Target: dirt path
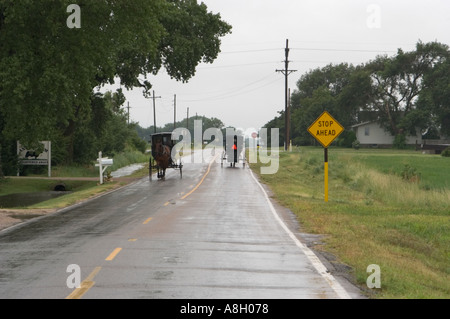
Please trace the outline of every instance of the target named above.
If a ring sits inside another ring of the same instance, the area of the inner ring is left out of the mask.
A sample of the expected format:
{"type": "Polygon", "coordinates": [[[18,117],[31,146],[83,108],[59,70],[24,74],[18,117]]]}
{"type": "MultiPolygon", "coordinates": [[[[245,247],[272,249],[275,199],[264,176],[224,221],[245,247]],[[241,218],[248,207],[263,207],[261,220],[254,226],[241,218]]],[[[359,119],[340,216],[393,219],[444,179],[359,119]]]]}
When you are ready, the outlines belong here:
{"type": "Polygon", "coordinates": [[[52,213],[56,211],[56,209],[0,209],[0,230],[13,226],[17,224],[33,218],[52,213]]]}

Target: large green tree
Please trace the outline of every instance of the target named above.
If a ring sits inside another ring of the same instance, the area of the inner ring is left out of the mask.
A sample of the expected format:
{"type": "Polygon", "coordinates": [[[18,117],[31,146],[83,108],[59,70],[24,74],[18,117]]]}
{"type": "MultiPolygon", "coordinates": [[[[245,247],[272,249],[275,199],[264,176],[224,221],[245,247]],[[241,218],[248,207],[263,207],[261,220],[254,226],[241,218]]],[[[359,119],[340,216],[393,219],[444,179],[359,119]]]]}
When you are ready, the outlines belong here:
{"type": "MultiPolygon", "coordinates": [[[[315,141],[307,132],[308,126],[325,110],[329,111],[348,131],[351,125],[361,121],[378,120],[385,129],[395,135],[415,134],[417,128],[421,128],[422,132],[431,131],[437,131],[444,135],[450,135],[450,52],[448,46],[437,42],[426,43],[418,42],[415,50],[406,53],[401,50],[393,57],[379,56],[372,61],[356,66],[346,64],[330,65],[310,71],[302,76],[297,83],[297,87],[291,97],[291,127],[292,137],[295,144],[309,144],[315,141]]],[[[284,112],[280,112],[280,116],[267,123],[265,127],[284,127],[284,112]]]]}
{"type": "Polygon", "coordinates": [[[325,110],[329,111],[343,126],[348,127],[357,122],[359,111],[365,108],[370,95],[366,91],[370,88],[370,80],[369,75],[362,66],[354,66],[343,63],[338,65],[328,65],[322,68],[318,68],[307,73],[302,76],[297,83],[297,88],[292,95],[291,100],[292,137],[295,144],[308,144],[314,142],[314,140],[307,130],[311,123],[325,110]]]}
{"type": "Polygon", "coordinates": [[[17,0],[0,0],[0,115],[3,120],[0,135],[3,139],[20,140],[25,144],[31,145],[39,140],[50,139],[62,131],[68,146],[67,154],[69,161],[73,159],[74,136],[81,119],[86,118],[92,111],[92,92],[95,87],[118,80],[126,88],[141,87],[147,92],[151,87],[151,82],[146,76],[157,73],[163,66],[174,80],[187,81],[195,74],[196,66],[201,62],[213,63],[220,51],[220,38],[230,32],[231,26],[221,20],[220,15],[209,12],[203,3],[199,4],[196,0],[83,0],[43,0],[39,1],[17,0]],[[79,28],[69,28],[67,22],[72,16],[67,10],[70,4],[79,4],[81,24],[79,28]]]}
{"type": "Polygon", "coordinates": [[[427,124],[426,129],[433,131],[438,132],[440,136],[445,136],[450,137],[450,59],[448,59],[443,63],[441,63],[432,70],[424,79],[425,88],[422,93],[418,101],[418,109],[426,114],[427,124]]]}
{"type": "Polygon", "coordinates": [[[371,72],[372,85],[372,101],[370,108],[377,113],[381,123],[384,127],[394,135],[413,133],[414,135],[417,127],[424,129],[430,125],[430,110],[428,106],[418,107],[418,101],[421,94],[432,83],[423,80],[449,58],[449,51],[446,45],[435,42],[427,43],[418,42],[416,46],[416,50],[409,52],[404,52],[399,49],[397,55],[390,57],[385,56],[379,57],[367,65],[367,69],[371,72]]]}

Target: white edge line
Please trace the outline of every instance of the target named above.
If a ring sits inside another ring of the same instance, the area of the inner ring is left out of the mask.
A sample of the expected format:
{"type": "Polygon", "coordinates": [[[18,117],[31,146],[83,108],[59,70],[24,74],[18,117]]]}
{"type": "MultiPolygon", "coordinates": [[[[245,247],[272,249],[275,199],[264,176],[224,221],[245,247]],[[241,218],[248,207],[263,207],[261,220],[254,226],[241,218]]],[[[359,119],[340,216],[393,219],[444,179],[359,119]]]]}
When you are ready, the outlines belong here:
{"type": "Polygon", "coordinates": [[[337,294],[341,299],[351,299],[351,296],[347,292],[327,269],[320,260],[314,252],[298,240],[298,239],[290,230],[282,220],[279,216],[270,200],[266,192],[259,181],[255,177],[251,169],[250,170],[251,175],[262,191],[268,203],[272,213],[281,226],[295,243],[304,253],[311,262],[321,276],[328,282],[331,287],[337,294]]]}

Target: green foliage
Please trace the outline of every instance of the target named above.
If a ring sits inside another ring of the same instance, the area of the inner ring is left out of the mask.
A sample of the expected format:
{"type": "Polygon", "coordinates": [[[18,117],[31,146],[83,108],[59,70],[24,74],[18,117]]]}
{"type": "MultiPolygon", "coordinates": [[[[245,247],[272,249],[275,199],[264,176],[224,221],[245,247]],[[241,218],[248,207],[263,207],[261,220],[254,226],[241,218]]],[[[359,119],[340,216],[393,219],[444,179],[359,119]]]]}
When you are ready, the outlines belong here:
{"type": "Polygon", "coordinates": [[[447,147],[441,154],[441,156],[446,157],[450,157],[450,147],[447,147]]]}
{"type": "Polygon", "coordinates": [[[208,12],[205,4],[194,1],[137,0],[87,1],[81,5],[81,29],[71,29],[66,26],[68,0],[19,1],[0,0],[0,120],[0,140],[19,140],[28,146],[41,140],[57,140],[68,147],[58,150],[59,161],[72,162],[84,162],[101,146],[108,153],[119,152],[130,135],[126,126],[122,125],[122,115],[118,108],[124,103],[123,95],[120,91],[113,97],[105,96],[105,106],[93,92],[94,88],[120,79],[120,83],[128,89],[135,87],[143,88],[145,94],[151,87],[151,82],[139,80],[144,76],[157,73],[163,66],[172,78],[185,82],[194,76],[197,65],[201,62],[212,63],[220,51],[221,38],[230,32],[231,26],[221,20],[220,15],[208,12]]]}
{"type": "MultiPolygon", "coordinates": [[[[268,129],[268,133],[271,129],[275,128],[279,128],[279,138],[278,145],[284,145],[285,133],[285,129],[284,131],[285,126],[285,122],[284,111],[279,112],[280,116],[276,117],[275,117],[270,121],[263,126],[268,129]]],[[[270,148],[271,144],[272,146],[271,133],[267,134],[267,144],[270,148]]],[[[294,144],[299,143],[295,140],[293,140],[294,144]]]]}
{"type": "Polygon", "coordinates": [[[353,141],[352,144],[352,148],[356,149],[354,150],[359,150],[360,148],[360,144],[359,139],[358,141],[357,139],[353,141]]]}
{"type": "MultiPolygon", "coordinates": [[[[385,129],[394,136],[401,134],[416,134],[416,128],[433,130],[440,129],[440,135],[450,135],[450,110],[448,102],[450,98],[450,51],[447,45],[436,42],[424,43],[418,42],[414,51],[408,52],[399,51],[394,57],[379,56],[372,61],[356,66],[346,64],[330,65],[313,70],[301,76],[297,83],[297,89],[291,94],[291,117],[292,139],[296,144],[309,145],[316,143],[306,130],[311,124],[324,110],[328,111],[348,130],[351,125],[364,121],[377,119],[385,129]]],[[[266,127],[278,127],[284,132],[284,114],[280,111],[280,116],[266,124],[266,127]]],[[[403,146],[400,139],[396,146],[403,146]]]]}
{"type": "Polygon", "coordinates": [[[131,134],[129,141],[129,145],[130,144],[132,149],[136,150],[142,153],[145,153],[147,149],[148,143],[143,139],[138,136],[137,131],[133,131],[131,134]]]}
{"type": "Polygon", "coordinates": [[[424,91],[421,95],[418,102],[418,106],[424,109],[428,109],[431,114],[435,115],[435,120],[434,127],[439,127],[442,135],[450,136],[450,105],[448,102],[450,99],[450,57],[444,63],[439,64],[428,74],[424,77],[425,87],[424,91]]]}
{"type": "Polygon", "coordinates": [[[394,147],[398,149],[405,149],[406,147],[406,139],[405,134],[397,134],[394,139],[393,144],[394,147]]]}
{"type": "Polygon", "coordinates": [[[0,175],[8,176],[12,176],[17,174],[18,165],[17,164],[17,146],[16,141],[6,140],[2,140],[0,143],[0,175]]]}
{"type": "Polygon", "coordinates": [[[109,172],[114,171],[122,167],[137,163],[148,163],[149,161],[149,156],[151,155],[146,155],[129,147],[127,147],[124,152],[115,155],[113,159],[114,159],[113,165],[109,167],[108,167],[107,171],[109,172]]]}
{"type": "Polygon", "coordinates": [[[373,98],[373,103],[374,109],[378,111],[381,120],[386,128],[394,135],[398,134],[402,129],[406,132],[415,132],[415,126],[428,127],[431,123],[430,110],[428,106],[424,104],[420,105],[417,101],[427,87],[424,80],[428,76],[441,66],[443,62],[450,57],[450,52],[448,46],[436,42],[432,42],[425,44],[419,41],[416,46],[416,50],[409,52],[403,52],[400,48],[394,57],[379,57],[367,65],[374,81],[373,98]]]}
{"type": "MultiPolygon", "coordinates": [[[[321,250],[332,253],[340,261],[351,267],[362,288],[366,287],[367,266],[375,262],[380,265],[382,272],[382,288],[373,298],[449,298],[450,284],[441,278],[448,276],[448,248],[450,244],[450,225],[448,205],[450,192],[448,161],[443,158],[412,151],[397,150],[367,149],[358,151],[336,148],[330,151],[329,192],[329,202],[323,203],[323,174],[311,159],[315,157],[321,162],[323,149],[315,147],[302,147],[300,153],[290,153],[286,156],[280,156],[280,168],[276,174],[259,176],[270,187],[277,201],[291,210],[298,218],[307,233],[327,234],[324,242],[319,246],[321,250]],[[421,180],[416,183],[404,180],[397,174],[403,170],[405,162],[421,171],[421,180]],[[424,191],[422,185],[425,181],[427,186],[429,190],[424,191]],[[395,173],[389,173],[393,167],[395,173]]],[[[251,168],[258,174],[262,163],[252,163],[251,168]]]]}
{"type": "Polygon", "coordinates": [[[354,143],[356,140],[356,133],[352,130],[344,130],[339,136],[336,141],[337,145],[341,147],[343,147],[352,148],[354,143]]]}
{"type": "MultiPolygon", "coordinates": [[[[204,131],[210,128],[217,128],[222,130],[226,125],[219,119],[214,117],[210,118],[203,116],[195,116],[190,119],[188,124],[191,135],[193,138],[195,120],[202,120],[202,127],[204,131]]],[[[150,136],[154,133],[154,129],[153,125],[147,128],[143,128],[137,124],[134,124],[139,137],[143,141],[150,141],[150,136]]],[[[175,129],[173,123],[168,123],[161,127],[156,126],[156,132],[171,132],[175,129]]],[[[186,128],[186,119],[175,123],[176,128],[186,128]]],[[[140,147],[144,147],[144,145],[139,141],[140,147]]]]}
{"type": "Polygon", "coordinates": [[[420,180],[421,175],[417,170],[417,169],[413,167],[408,164],[405,164],[401,172],[400,171],[400,175],[404,180],[412,182],[419,182],[420,180]]]}
{"type": "MultiPolygon", "coordinates": [[[[368,97],[364,92],[369,80],[368,76],[362,68],[346,64],[340,64],[338,65],[329,65],[323,68],[311,71],[303,75],[297,83],[297,90],[292,94],[291,101],[291,107],[292,111],[291,118],[292,138],[295,144],[310,145],[315,143],[314,138],[307,132],[307,128],[311,125],[324,110],[329,111],[345,128],[355,123],[356,111],[361,108],[366,104],[368,97]]],[[[284,123],[281,123],[280,128],[284,128],[284,123]]]]}
{"type": "Polygon", "coordinates": [[[74,155],[73,159],[75,163],[84,164],[90,163],[93,159],[97,157],[99,151],[102,151],[103,155],[112,157],[116,154],[122,153],[128,145],[133,150],[138,150],[143,153],[145,152],[147,143],[139,138],[134,124],[128,125],[126,116],[124,112],[120,107],[124,100],[120,98],[121,92],[113,93],[107,91],[104,95],[97,93],[92,96],[92,111],[91,116],[82,120],[77,127],[74,133],[74,155]]]}

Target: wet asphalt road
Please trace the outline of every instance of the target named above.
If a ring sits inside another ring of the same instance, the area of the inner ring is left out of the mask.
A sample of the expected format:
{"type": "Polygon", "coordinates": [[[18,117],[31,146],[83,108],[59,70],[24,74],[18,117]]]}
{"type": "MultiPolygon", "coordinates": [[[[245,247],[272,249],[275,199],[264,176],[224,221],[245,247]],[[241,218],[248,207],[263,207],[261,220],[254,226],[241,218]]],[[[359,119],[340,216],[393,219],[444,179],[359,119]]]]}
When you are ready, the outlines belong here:
{"type": "Polygon", "coordinates": [[[347,298],[349,294],[322,267],[311,253],[286,228],[270,206],[267,198],[247,167],[232,168],[215,163],[206,164],[184,164],[182,180],[177,170],[168,169],[165,181],[144,179],[92,201],[42,218],[38,218],[0,233],[0,298],[144,298],[248,298],[347,298]],[[77,274],[82,282],[78,289],[68,287],[67,282],[72,283],[77,274]],[[69,265],[77,265],[81,273],[68,269],[69,265]]]}

